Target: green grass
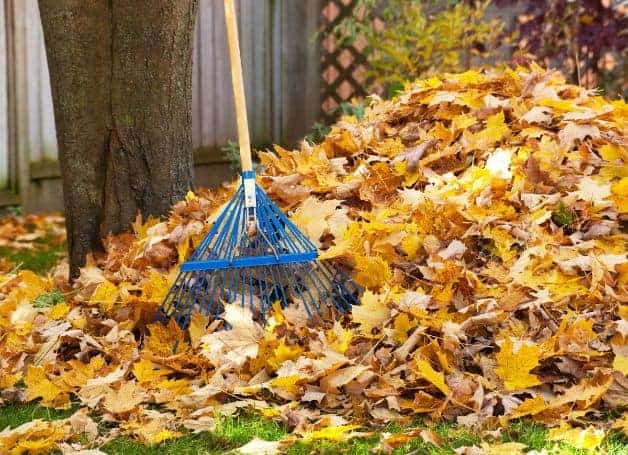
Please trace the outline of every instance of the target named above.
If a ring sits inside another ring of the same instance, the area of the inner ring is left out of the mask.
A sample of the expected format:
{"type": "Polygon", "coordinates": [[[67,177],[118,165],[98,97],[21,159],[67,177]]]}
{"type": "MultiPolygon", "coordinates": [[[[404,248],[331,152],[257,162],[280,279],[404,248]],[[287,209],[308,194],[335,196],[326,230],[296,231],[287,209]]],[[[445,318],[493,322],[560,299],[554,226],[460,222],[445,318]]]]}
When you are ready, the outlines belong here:
{"type": "Polygon", "coordinates": [[[221,454],[225,452],[242,446],[255,437],[267,440],[278,440],[286,435],[286,430],[278,423],[263,420],[260,416],[248,415],[222,418],[218,420],[215,431],[211,433],[207,432],[186,435],[177,439],[168,441],[152,447],[145,446],[130,438],[126,437],[117,438],[100,449],[106,453],[117,454],[146,455],[157,454],[221,454]]]}
{"type": "Polygon", "coordinates": [[[541,451],[547,444],[547,428],[543,425],[537,423],[526,421],[520,421],[514,422],[504,432],[502,436],[502,442],[520,442],[526,444],[529,450],[534,450],[541,451]]]}
{"type": "Polygon", "coordinates": [[[0,257],[4,257],[10,262],[23,269],[27,269],[39,274],[44,274],[50,271],[60,259],[64,257],[66,253],[66,246],[64,242],[59,244],[32,250],[16,250],[5,247],[0,247],[0,257]]]}
{"type": "MultiPolygon", "coordinates": [[[[236,417],[225,417],[218,419],[214,432],[188,433],[178,439],[170,440],[156,446],[146,446],[129,437],[119,437],[104,445],[101,450],[110,454],[148,455],[167,454],[193,455],[198,454],[216,455],[224,453],[242,446],[255,437],[267,440],[279,440],[289,434],[284,426],[257,415],[247,414],[236,417]]],[[[414,428],[429,428],[441,438],[442,448],[417,438],[405,445],[394,450],[394,454],[446,455],[453,454],[456,448],[481,444],[481,439],[476,433],[445,423],[431,427],[422,421],[418,420],[406,428],[393,423],[381,430],[392,433],[410,430],[414,428]]],[[[589,452],[547,440],[547,428],[543,425],[527,421],[520,421],[503,430],[501,442],[520,442],[526,444],[529,450],[540,450],[547,449],[552,453],[584,455],[589,452]]],[[[312,443],[298,442],[287,450],[287,455],[331,454],[370,455],[379,442],[379,436],[375,435],[364,439],[356,439],[343,443],[327,441],[316,441],[312,443]]],[[[52,420],[66,418],[77,409],[77,404],[70,410],[59,411],[43,408],[35,404],[21,404],[0,407],[0,430],[9,427],[13,428],[34,419],[52,420]]],[[[628,453],[628,438],[620,434],[613,433],[602,444],[602,452],[611,455],[624,455],[628,453]]],[[[101,423],[100,430],[106,431],[107,425],[101,423]]]]}
{"type": "Polygon", "coordinates": [[[7,427],[13,428],[36,419],[51,420],[62,419],[68,417],[79,408],[76,406],[68,410],[58,410],[42,407],[32,403],[27,404],[12,404],[0,407],[0,431],[7,427]]]}
{"type": "Polygon", "coordinates": [[[159,454],[180,454],[184,455],[205,454],[218,454],[237,447],[232,445],[227,441],[220,440],[210,433],[205,432],[195,435],[187,435],[177,439],[168,441],[152,447],[142,445],[132,439],[125,437],[118,438],[100,448],[104,452],[111,454],[146,455],[159,454]]]}

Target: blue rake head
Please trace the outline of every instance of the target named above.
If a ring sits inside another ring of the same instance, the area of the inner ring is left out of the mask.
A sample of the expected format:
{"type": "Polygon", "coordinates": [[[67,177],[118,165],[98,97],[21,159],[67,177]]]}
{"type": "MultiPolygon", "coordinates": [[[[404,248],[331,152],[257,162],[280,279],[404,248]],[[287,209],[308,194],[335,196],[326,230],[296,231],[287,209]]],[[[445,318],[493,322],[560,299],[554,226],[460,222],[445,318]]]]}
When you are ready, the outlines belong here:
{"type": "Polygon", "coordinates": [[[318,252],[316,246],[306,237],[297,228],[254,182],[253,172],[243,172],[243,179],[234,196],[218,217],[210,231],[187,262],[182,265],[177,278],[158,311],[156,319],[164,321],[172,317],[182,327],[187,327],[194,310],[217,317],[223,312],[225,304],[238,303],[249,308],[263,319],[274,302],[279,301],[283,307],[300,302],[310,316],[324,308],[345,312],[358,302],[359,287],[344,273],[317,260],[318,252]],[[254,190],[254,198],[249,196],[254,190]]]}

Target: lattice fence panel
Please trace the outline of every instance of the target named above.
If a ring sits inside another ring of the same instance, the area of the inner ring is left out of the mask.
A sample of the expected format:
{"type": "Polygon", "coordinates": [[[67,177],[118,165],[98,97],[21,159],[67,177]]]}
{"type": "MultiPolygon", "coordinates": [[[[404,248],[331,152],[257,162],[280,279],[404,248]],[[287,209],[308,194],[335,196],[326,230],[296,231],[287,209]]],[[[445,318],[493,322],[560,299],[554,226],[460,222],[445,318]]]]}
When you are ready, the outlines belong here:
{"type": "Polygon", "coordinates": [[[338,46],[335,40],[329,33],[345,18],[355,13],[356,0],[324,0],[321,12],[321,34],[323,38],[321,44],[321,116],[323,121],[328,123],[334,121],[337,115],[337,109],[342,102],[350,100],[354,97],[362,97],[367,95],[365,88],[366,59],[363,54],[364,43],[359,36],[352,45],[338,46]]]}

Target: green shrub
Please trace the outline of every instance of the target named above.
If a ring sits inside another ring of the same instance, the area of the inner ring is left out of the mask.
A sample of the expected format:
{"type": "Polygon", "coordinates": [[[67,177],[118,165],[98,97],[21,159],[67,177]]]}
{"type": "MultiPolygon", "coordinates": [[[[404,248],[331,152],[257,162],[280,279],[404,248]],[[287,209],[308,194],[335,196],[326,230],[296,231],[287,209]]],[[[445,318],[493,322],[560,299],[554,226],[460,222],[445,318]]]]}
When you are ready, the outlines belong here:
{"type": "Polygon", "coordinates": [[[342,20],[331,32],[340,46],[354,43],[357,39],[365,41],[364,53],[368,62],[367,77],[373,88],[385,89],[392,95],[401,88],[406,81],[425,77],[438,72],[457,72],[470,68],[472,56],[490,57],[495,55],[500,44],[505,41],[504,24],[500,19],[486,19],[486,12],[490,0],[471,2],[466,1],[428,2],[421,0],[358,0],[353,15],[342,20]]]}

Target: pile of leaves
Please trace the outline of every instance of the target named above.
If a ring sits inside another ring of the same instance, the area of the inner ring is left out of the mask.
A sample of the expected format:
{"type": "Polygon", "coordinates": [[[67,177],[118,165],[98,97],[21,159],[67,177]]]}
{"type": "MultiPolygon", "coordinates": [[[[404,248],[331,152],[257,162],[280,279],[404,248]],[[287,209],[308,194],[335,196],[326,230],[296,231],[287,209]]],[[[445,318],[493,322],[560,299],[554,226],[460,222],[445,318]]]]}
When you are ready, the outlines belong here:
{"type": "Polygon", "coordinates": [[[362,118],[342,117],[321,144],[259,154],[265,171],[258,181],[320,249],[322,257],[348,270],[365,291],[352,315],[338,319],[326,314],[309,321],[298,304],[282,309],[276,304],[264,328],[239,306],[227,306],[223,317],[232,329],[196,313],[188,330],[149,322],[184,259],[200,241],[235,186],[193,194],[174,206],[168,221],[138,219],[131,233],[106,239],[107,254],[91,258],[74,285],[66,283],[67,264],[46,278],[24,270],[0,275],[0,396],[5,402],[39,400],[42,405],[63,409],[78,401],[85,409],[46,432],[35,423],[0,433],[0,445],[22,449],[50,447],[84,432],[93,445],[122,432],[151,444],[178,436],[183,428],[199,431],[213,428],[216,416],[250,408],[283,422],[303,439],[346,438],[381,422],[406,422],[422,414],[489,432],[523,416],[553,426],[553,436],[594,448],[610,428],[628,432],[628,418],[618,416],[628,401],[628,270],[625,227],[628,208],[627,106],[623,101],[608,101],[589,90],[565,83],[561,74],[533,66],[498,72],[450,74],[415,82],[393,100],[374,99],[362,118]],[[96,431],[91,414],[110,424],[106,436],[96,431]],[[43,299],[55,292],[63,298],[43,299]]]}

